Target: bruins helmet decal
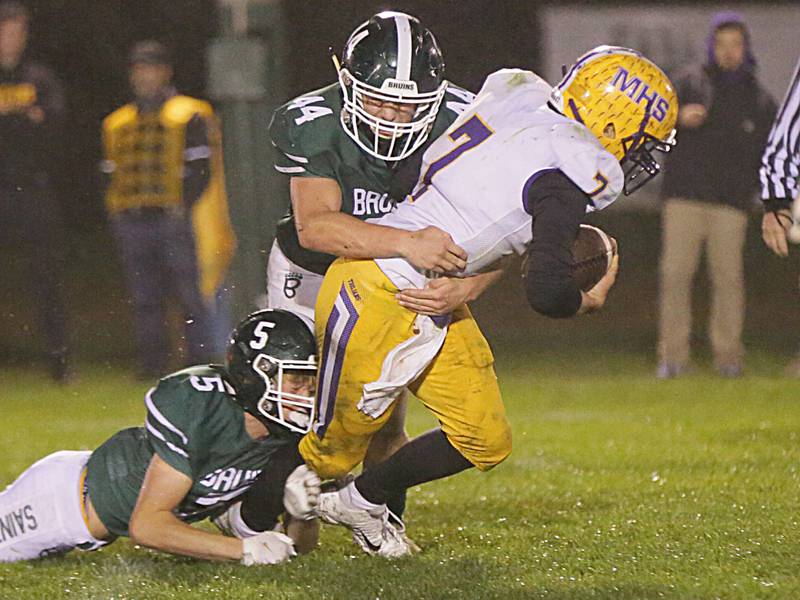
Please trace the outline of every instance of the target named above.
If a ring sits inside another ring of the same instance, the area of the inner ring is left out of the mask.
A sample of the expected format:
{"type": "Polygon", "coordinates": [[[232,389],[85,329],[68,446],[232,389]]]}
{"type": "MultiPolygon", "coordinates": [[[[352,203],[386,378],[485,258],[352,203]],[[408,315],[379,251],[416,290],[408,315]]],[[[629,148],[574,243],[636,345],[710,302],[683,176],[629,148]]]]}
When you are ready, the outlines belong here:
{"type": "Polygon", "coordinates": [[[619,160],[625,174],[624,193],[628,195],[646,183],[660,171],[660,166],[652,151],[668,152],[674,144],[674,134],[678,108],[677,95],[671,82],[661,69],[635,50],[612,46],[600,46],[582,55],[567,72],[561,82],[552,90],[551,103],[565,115],[585,125],[597,138],[604,147],[619,160]]]}
{"type": "Polygon", "coordinates": [[[345,45],[341,63],[333,56],[343,96],[341,124],[345,132],[362,150],[375,157],[388,161],[399,161],[409,156],[425,142],[435,120],[447,87],[444,77],[444,63],[441,51],[432,33],[415,18],[402,12],[384,11],[376,15],[355,29],[345,45]],[[404,123],[382,119],[369,113],[364,106],[371,102],[387,102],[410,105],[414,112],[410,122],[404,123]]]}

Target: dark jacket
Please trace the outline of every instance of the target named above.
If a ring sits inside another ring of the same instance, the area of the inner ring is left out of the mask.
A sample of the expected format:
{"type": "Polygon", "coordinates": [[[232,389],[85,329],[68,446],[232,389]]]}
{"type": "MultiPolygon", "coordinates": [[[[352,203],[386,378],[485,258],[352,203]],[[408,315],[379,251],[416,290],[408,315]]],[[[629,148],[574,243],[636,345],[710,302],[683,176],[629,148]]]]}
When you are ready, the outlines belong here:
{"type": "Polygon", "coordinates": [[[59,163],[58,153],[64,114],[64,97],[61,83],[48,68],[24,59],[13,71],[0,70],[0,185],[24,186],[35,181],[44,181],[52,166],[59,163]],[[42,110],[44,118],[42,122],[34,122],[27,113],[34,108],[42,110]]]}
{"type": "Polygon", "coordinates": [[[677,145],[666,161],[662,191],[662,197],[680,197],[728,205],[743,210],[750,208],[759,183],[758,176],[761,155],[776,109],[775,101],[758,82],[750,68],[733,74],[721,71],[715,64],[687,68],[676,77],[676,87],[681,105],[692,103],[703,104],[709,112],[706,121],[699,127],[694,129],[677,127],[677,145]]]}

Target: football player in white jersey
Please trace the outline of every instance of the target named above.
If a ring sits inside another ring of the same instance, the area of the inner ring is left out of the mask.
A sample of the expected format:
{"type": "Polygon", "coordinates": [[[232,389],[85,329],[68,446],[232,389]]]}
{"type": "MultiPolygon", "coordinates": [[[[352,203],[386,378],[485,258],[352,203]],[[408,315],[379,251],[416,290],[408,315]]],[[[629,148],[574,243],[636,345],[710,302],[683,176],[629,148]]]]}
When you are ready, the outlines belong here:
{"type": "MultiPolygon", "coordinates": [[[[490,271],[508,254],[530,252],[526,282],[528,300],[536,311],[560,319],[601,308],[616,276],[617,261],[594,289],[584,293],[573,283],[571,247],[586,211],[605,209],[622,192],[631,193],[660,170],[652,150],[668,151],[672,142],[678,102],[669,78],[654,64],[634,50],[603,45],[581,56],[554,89],[532,72],[505,69],[489,76],[475,101],[425,153],[420,179],[410,198],[380,220],[380,224],[412,231],[431,225],[446,231],[468,255],[466,268],[457,275],[466,277],[490,271]]],[[[493,368],[492,352],[464,304],[448,315],[433,318],[410,311],[420,294],[407,291],[395,298],[400,290],[425,289],[429,276],[400,257],[371,260],[338,259],[327,271],[316,305],[316,330],[321,356],[315,425],[299,444],[304,462],[323,478],[340,478],[360,462],[371,437],[391,415],[398,393],[407,386],[436,416],[442,427],[417,437],[384,462],[371,467],[339,491],[321,494],[318,512],[323,519],[350,527],[366,551],[386,555],[402,555],[410,549],[387,534],[385,500],[398,491],[474,467],[487,471],[507,457],[511,450],[511,434],[493,368]]]]}

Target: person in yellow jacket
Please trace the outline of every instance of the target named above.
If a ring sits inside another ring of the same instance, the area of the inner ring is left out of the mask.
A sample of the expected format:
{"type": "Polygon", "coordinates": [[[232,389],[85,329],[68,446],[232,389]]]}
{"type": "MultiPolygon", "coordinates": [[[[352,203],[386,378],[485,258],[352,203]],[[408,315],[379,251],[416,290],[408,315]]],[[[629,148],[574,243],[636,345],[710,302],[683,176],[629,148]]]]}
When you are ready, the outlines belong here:
{"type": "Polygon", "coordinates": [[[106,206],[115,240],[120,252],[133,311],[135,336],[139,355],[139,375],[143,377],[159,376],[169,371],[171,354],[166,323],[166,304],[168,299],[178,300],[185,325],[186,364],[205,363],[213,358],[218,344],[214,339],[215,296],[235,250],[235,239],[228,216],[219,128],[211,106],[206,102],[177,93],[172,84],[173,70],[167,49],[160,42],[144,41],[136,44],[131,53],[129,74],[134,100],[107,116],[103,123],[104,160],[101,167],[107,178],[106,206]]]}

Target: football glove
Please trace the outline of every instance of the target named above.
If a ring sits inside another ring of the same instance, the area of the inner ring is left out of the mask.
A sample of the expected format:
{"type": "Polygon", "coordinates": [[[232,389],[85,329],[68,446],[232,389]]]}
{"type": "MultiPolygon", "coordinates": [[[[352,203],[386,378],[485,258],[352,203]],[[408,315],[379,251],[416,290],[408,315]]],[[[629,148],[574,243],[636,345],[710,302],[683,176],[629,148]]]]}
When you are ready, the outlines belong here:
{"type": "Polygon", "coordinates": [[[316,510],[321,490],[321,481],[317,474],[305,465],[301,465],[292,472],[287,479],[284,489],[284,508],[291,517],[301,520],[310,520],[316,517],[316,510]]]}
{"type": "Polygon", "coordinates": [[[268,531],[243,540],[243,554],[241,562],[246,566],[265,564],[276,564],[284,562],[296,555],[292,538],[279,532],[268,531]]]}

